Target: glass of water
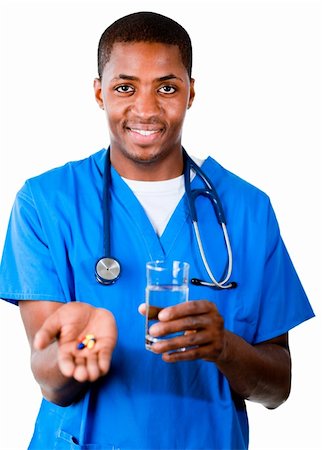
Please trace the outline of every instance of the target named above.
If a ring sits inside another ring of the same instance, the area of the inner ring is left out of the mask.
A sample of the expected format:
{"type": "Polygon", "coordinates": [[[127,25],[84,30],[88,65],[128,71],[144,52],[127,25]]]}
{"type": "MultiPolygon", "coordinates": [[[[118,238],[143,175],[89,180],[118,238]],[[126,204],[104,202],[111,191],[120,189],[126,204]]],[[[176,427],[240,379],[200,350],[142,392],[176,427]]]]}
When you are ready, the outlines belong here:
{"type": "Polygon", "coordinates": [[[189,290],[188,286],[189,266],[188,262],[174,261],[151,261],[146,264],[147,283],[146,288],[146,308],[145,335],[145,343],[146,349],[151,350],[151,346],[157,341],[171,338],[178,334],[178,333],[156,338],[149,334],[149,330],[152,325],[158,321],[157,317],[159,312],[164,308],[188,301],[188,296],[189,290]]]}

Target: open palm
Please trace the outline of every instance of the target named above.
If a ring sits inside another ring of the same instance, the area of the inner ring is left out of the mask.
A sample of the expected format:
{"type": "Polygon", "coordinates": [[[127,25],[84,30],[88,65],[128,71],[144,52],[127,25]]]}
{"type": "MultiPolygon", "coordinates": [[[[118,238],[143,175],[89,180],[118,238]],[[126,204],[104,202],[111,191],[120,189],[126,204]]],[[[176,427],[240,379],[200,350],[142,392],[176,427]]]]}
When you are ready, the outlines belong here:
{"type": "Polygon", "coordinates": [[[114,317],[109,311],[101,308],[96,308],[86,303],[74,302],[70,302],[61,307],[47,318],[37,333],[34,340],[34,349],[39,350],[44,349],[57,340],[58,348],[58,365],[63,375],[67,377],[74,377],[78,382],[93,381],[106,374],[109,368],[113,351],[117,338],[117,329],[114,317]],[[95,345],[91,348],[78,349],[77,344],[89,333],[95,335],[95,345]]]}

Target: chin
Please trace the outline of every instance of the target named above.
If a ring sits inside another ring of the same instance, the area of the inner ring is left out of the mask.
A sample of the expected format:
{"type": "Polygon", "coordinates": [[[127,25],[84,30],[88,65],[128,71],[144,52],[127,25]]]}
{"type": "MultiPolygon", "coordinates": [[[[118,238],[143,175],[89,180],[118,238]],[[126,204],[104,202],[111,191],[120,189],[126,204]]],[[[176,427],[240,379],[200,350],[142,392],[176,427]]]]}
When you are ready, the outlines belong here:
{"type": "Polygon", "coordinates": [[[146,150],[143,149],[130,151],[126,150],[126,157],[130,159],[134,162],[136,162],[142,164],[147,164],[152,163],[159,160],[161,158],[162,160],[162,154],[159,149],[153,150],[147,148],[146,150]]]}

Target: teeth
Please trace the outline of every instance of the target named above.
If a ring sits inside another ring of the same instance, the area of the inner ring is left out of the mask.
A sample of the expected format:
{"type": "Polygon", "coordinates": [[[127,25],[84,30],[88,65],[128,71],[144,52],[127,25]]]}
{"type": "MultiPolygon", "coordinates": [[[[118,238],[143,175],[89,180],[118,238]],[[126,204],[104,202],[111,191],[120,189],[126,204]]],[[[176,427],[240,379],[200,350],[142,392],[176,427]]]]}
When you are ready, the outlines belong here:
{"type": "Polygon", "coordinates": [[[130,129],[133,131],[143,136],[149,136],[158,132],[158,130],[150,130],[134,129],[130,129]]]}

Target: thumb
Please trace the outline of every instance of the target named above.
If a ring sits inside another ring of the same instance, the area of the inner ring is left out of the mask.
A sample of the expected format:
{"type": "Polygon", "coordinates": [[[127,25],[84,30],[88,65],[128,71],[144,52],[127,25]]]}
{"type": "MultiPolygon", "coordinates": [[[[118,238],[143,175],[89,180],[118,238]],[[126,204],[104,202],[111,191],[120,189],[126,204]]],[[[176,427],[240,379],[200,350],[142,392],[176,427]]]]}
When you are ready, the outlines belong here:
{"type": "Polygon", "coordinates": [[[40,328],[35,335],[34,339],[33,344],[35,350],[41,350],[47,347],[59,336],[61,329],[61,323],[58,311],[48,317],[40,328]]]}
{"type": "Polygon", "coordinates": [[[147,304],[143,303],[139,305],[138,310],[141,315],[145,316],[146,314],[146,305],[147,304]]]}
{"type": "Polygon", "coordinates": [[[138,310],[140,314],[145,316],[148,312],[148,318],[151,319],[157,319],[159,313],[163,308],[158,307],[149,305],[149,306],[145,303],[143,303],[139,305],[138,310]]]}

